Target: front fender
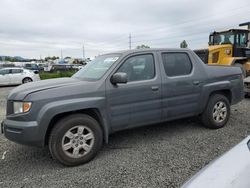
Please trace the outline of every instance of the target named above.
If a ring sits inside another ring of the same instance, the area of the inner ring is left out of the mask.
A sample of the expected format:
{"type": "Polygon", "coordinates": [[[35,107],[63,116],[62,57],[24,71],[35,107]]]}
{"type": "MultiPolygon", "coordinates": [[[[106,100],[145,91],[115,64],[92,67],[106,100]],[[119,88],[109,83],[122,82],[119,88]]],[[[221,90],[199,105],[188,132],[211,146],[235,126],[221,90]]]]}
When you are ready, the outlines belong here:
{"type": "Polygon", "coordinates": [[[40,126],[40,131],[41,135],[44,135],[44,141],[45,139],[46,133],[48,129],[48,127],[51,121],[56,115],[69,112],[87,109],[92,108],[98,109],[101,114],[103,123],[102,124],[104,132],[104,136],[106,143],[108,138],[109,133],[109,129],[105,112],[105,98],[103,97],[87,97],[89,98],[70,99],[57,101],[49,103],[42,107],[38,115],[37,121],[40,126]]]}

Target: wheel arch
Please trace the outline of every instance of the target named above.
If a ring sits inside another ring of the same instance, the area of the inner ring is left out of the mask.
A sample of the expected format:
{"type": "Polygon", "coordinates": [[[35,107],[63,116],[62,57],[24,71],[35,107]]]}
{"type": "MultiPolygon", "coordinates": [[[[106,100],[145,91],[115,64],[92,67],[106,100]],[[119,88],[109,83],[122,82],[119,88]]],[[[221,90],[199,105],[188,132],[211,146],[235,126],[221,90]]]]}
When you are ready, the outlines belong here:
{"type": "Polygon", "coordinates": [[[32,82],[33,80],[31,77],[27,76],[22,79],[22,84],[24,81],[24,80],[28,78],[28,80],[29,78],[32,82]]]}
{"type": "Polygon", "coordinates": [[[230,105],[232,104],[233,100],[232,91],[228,88],[222,88],[224,89],[213,90],[208,93],[204,98],[205,98],[205,100],[199,112],[199,114],[203,113],[205,108],[206,108],[212,95],[219,94],[224,95],[228,100],[230,105]]]}
{"type": "Polygon", "coordinates": [[[218,94],[225,95],[223,96],[227,97],[228,100],[231,105],[232,99],[232,93],[230,89],[224,89],[222,90],[218,90],[212,91],[209,95],[208,99],[213,95],[218,94]]]}
{"type": "Polygon", "coordinates": [[[108,140],[109,132],[104,124],[103,118],[101,114],[99,109],[95,108],[88,108],[86,109],[77,110],[73,111],[63,112],[55,115],[50,121],[46,131],[45,138],[44,142],[45,141],[44,145],[48,145],[49,136],[56,122],[65,117],[74,114],[84,114],[88,115],[96,120],[99,124],[102,130],[103,134],[104,142],[107,143],[108,143],[108,140]]]}

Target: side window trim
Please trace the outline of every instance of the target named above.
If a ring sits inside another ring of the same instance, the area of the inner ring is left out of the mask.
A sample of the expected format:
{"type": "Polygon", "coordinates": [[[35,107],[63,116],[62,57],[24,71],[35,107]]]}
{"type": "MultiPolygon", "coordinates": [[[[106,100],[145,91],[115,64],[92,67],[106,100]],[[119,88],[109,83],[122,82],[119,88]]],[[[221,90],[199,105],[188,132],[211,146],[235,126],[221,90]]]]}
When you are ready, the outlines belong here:
{"type": "Polygon", "coordinates": [[[150,52],[147,53],[135,54],[133,54],[128,56],[123,59],[120,65],[118,65],[118,66],[114,72],[115,73],[119,72],[118,71],[128,59],[139,56],[147,55],[151,55],[153,60],[154,70],[154,77],[150,78],[151,79],[136,80],[132,81],[128,81],[127,84],[131,83],[142,82],[153,80],[156,78],[156,65],[155,54],[150,52]]]}
{"type": "Polygon", "coordinates": [[[13,74],[19,74],[23,73],[23,70],[21,69],[10,69],[10,72],[8,73],[13,74]],[[15,70],[17,71],[19,72],[15,72],[15,70]]]}
{"type": "Polygon", "coordinates": [[[162,64],[164,71],[165,76],[167,76],[169,78],[184,77],[191,76],[193,74],[194,70],[194,66],[189,54],[186,52],[179,52],[175,51],[177,52],[171,51],[163,51],[159,54],[161,54],[160,56],[162,63],[162,64]],[[176,53],[186,54],[188,58],[191,65],[191,71],[187,74],[177,75],[171,76],[167,75],[166,71],[165,70],[163,55],[166,54],[170,54],[173,53],[178,54],[176,53]]]}

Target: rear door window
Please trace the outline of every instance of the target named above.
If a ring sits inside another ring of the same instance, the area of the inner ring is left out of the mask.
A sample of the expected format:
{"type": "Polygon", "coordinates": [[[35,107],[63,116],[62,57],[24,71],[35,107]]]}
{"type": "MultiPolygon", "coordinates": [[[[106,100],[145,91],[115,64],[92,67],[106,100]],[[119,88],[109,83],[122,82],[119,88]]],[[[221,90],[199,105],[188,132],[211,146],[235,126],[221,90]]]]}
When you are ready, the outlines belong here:
{"type": "Polygon", "coordinates": [[[24,71],[21,69],[13,69],[12,68],[11,73],[14,74],[22,73],[24,71]]]}
{"type": "Polygon", "coordinates": [[[187,75],[191,73],[192,69],[192,64],[190,59],[187,53],[183,52],[168,52],[166,53],[162,53],[162,58],[165,71],[166,75],[171,77],[174,76],[178,76],[187,75]]]}

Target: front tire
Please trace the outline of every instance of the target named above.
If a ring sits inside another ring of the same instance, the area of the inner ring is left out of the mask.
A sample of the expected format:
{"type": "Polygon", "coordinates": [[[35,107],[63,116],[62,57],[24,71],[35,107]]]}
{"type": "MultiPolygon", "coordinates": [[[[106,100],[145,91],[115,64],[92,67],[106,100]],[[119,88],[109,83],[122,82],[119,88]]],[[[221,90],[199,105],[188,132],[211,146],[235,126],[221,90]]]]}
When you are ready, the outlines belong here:
{"type": "Polygon", "coordinates": [[[230,104],[228,100],[228,98],[221,94],[215,94],[210,97],[207,105],[204,111],[201,116],[202,121],[204,125],[205,126],[212,129],[216,129],[224,127],[228,121],[228,120],[230,116],[230,104]]]}
{"type": "Polygon", "coordinates": [[[101,128],[98,122],[90,116],[83,114],[73,114],[62,119],[57,122],[53,128],[50,135],[49,140],[49,149],[52,157],[61,163],[68,166],[74,166],[86,163],[93,159],[101,148],[103,141],[103,136],[101,128]]]}

